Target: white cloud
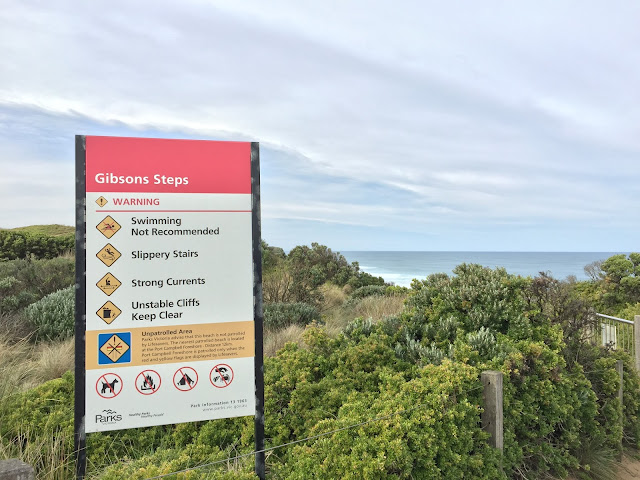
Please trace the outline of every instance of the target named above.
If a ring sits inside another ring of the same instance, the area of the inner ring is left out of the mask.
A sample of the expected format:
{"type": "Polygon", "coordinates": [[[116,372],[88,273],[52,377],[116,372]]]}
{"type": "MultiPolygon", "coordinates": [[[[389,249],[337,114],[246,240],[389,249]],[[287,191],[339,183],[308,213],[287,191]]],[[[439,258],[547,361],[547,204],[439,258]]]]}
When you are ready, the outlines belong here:
{"type": "MultiPolygon", "coordinates": [[[[638,206],[636,183],[639,177],[640,69],[635,48],[640,39],[636,23],[640,6],[553,1],[446,4],[439,2],[403,2],[402,7],[386,2],[293,2],[284,0],[219,3],[205,1],[75,2],[68,0],[37,4],[13,2],[0,9],[0,106],[13,111],[25,107],[59,117],[72,116],[139,129],[186,132],[223,138],[254,139],[288,157],[287,171],[271,181],[289,185],[289,199],[274,191],[273,203],[264,209],[274,218],[304,219],[358,225],[400,227],[418,217],[418,224],[462,222],[469,228],[520,222],[542,224],[547,221],[623,223],[624,211],[638,206]],[[376,198],[365,208],[353,200],[354,190],[373,186],[390,198],[376,198]]],[[[27,177],[5,175],[3,192],[27,177]]]]}

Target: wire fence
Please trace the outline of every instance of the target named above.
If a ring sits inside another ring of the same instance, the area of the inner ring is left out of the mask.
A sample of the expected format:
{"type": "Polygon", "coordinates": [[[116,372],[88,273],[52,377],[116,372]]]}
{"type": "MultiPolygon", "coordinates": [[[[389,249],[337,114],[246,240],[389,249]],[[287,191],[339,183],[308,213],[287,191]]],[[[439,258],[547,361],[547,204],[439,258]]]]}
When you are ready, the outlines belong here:
{"type": "MultiPolygon", "coordinates": [[[[256,450],[217,461],[199,465],[185,469],[147,478],[147,480],[156,480],[166,478],[171,476],[185,473],[196,470],[205,469],[253,456],[259,453],[266,453],[290,446],[313,440],[348,430],[408,413],[430,405],[426,403],[385,415],[376,417],[371,419],[332,430],[318,434],[260,450],[256,450]]],[[[460,393],[467,394],[483,389],[482,385],[477,386],[460,393]]]]}

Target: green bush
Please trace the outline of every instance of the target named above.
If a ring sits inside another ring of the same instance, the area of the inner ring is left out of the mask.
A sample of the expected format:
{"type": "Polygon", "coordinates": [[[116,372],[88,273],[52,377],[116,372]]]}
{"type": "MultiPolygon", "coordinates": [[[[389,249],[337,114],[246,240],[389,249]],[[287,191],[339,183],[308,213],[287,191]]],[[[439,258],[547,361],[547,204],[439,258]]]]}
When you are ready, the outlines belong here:
{"type": "MultiPolygon", "coordinates": [[[[591,276],[593,280],[585,282],[579,282],[575,285],[575,289],[581,296],[590,300],[598,312],[616,316],[625,316],[625,311],[631,306],[640,303],[640,253],[635,252],[628,255],[621,254],[610,257],[597,266],[597,271],[591,276]]],[[[590,269],[591,265],[584,268],[590,269]]]]}
{"type": "Polygon", "coordinates": [[[320,321],[321,319],[319,312],[314,306],[300,302],[294,303],[278,303],[266,304],[264,308],[264,326],[266,329],[275,330],[287,327],[293,325],[305,326],[315,321],[320,321]]]}
{"type": "MultiPolygon", "coordinates": [[[[549,473],[561,476],[582,464],[586,468],[590,459],[580,454],[585,451],[580,440],[588,438],[591,450],[609,451],[619,443],[622,436],[619,426],[620,406],[614,394],[617,383],[612,362],[605,351],[590,346],[584,340],[584,328],[588,328],[589,308],[582,300],[576,299],[567,286],[545,275],[532,279],[510,275],[504,270],[464,264],[454,269],[455,277],[437,273],[422,281],[413,283],[407,309],[401,316],[401,328],[396,338],[395,350],[401,358],[421,364],[442,362],[446,358],[500,370],[505,374],[505,448],[504,469],[512,476],[519,478],[539,478],[549,473]]],[[[629,417],[627,430],[633,430],[634,420],[629,417]]]]}
{"type": "Polygon", "coordinates": [[[636,449],[640,449],[640,379],[634,365],[634,362],[631,356],[621,351],[617,351],[612,354],[616,360],[622,360],[624,368],[623,383],[623,411],[624,423],[623,438],[626,444],[636,449]]]}
{"type": "MultiPolygon", "coordinates": [[[[597,453],[616,449],[623,437],[631,445],[640,446],[640,382],[628,355],[589,345],[584,339],[584,329],[589,327],[590,307],[576,289],[548,277],[524,278],[475,265],[460,265],[452,278],[442,273],[414,283],[403,314],[376,322],[359,319],[349,324],[344,333],[334,338],[315,324],[304,330],[304,345],[289,344],[265,362],[265,428],[267,448],[335,430],[344,430],[277,450],[268,460],[269,472],[276,478],[442,478],[547,478],[548,474],[564,477],[569,469],[590,469],[597,453]],[[500,460],[478,425],[482,402],[479,373],[488,368],[504,373],[505,450],[500,460]],[[618,403],[615,359],[625,361],[624,408],[618,403]],[[504,475],[497,469],[501,460],[504,475]]],[[[106,478],[144,478],[227,458],[253,449],[253,419],[249,417],[94,434],[87,437],[90,473],[106,478]]],[[[72,443],[72,375],[11,397],[0,405],[0,440],[35,444],[34,436],[61,438],[72,443]]],[[[317,311],[309,304],[274,304],[265,306],[265,327],[278,328],[294,323],[306,324],[319,319],[317,311]]],[[[324,267],[339,276],[343,262],[322,263],[334,255],[316,246],[298,251],[300,266],[310,261],[316,269],[308,280],[325,276],[324,267]]],[[[186,478],[253,478],[250,466],[241,461],[239,469],[229,470],[227,466],[185,474],[186,478]]],[[[0,290],[16,295],[18,282],[37,284],[13,265],[0,276],[0,290]]],[[[391,295],[389,288],[365,288],[355,295],[365,297],[369,291],[391,295]]],[[[269,262],[283,267],[284,253],[274,250],[269,262]]],[[[33,262],[20,264],[33,269],[33,262]]]]}
{"type": "Polygon", "coordinates": [[[372,285],[381,286],[385,285],[385,280],[381,277],[376,277],[364,271],[360,271],[357,262],[353,262],[357,270],[349,279],[347,283],[351,288],[357,289],[366,286],[372,285]]]}
{"type": "Polygon", "coordinates": [[[446,362],[440,366],[429,366],[421,370],[415,378],[408,381],[400,374],[390,374],[381,380],[379,391],[348,395],[335,417],[320,421],[309,432],[310,436],[345,429],[292,448],[284,463],[274,465],[275,476],[290,479],[327,478],[344,478],[347,471],[350,478],[383,479],[404,478],[427,479],[496,479],[505,478],[498,468],[499,460],[497,452],[488,446],[487,435],[480,427],[478,420],[480,413],[478,404],[480,396],[479,381],[476,370],[470,366],[446,362]],[[375,416],[382,420],[369,422],[375,416]],[[362,424],[354,428],[346,428],[355,424],[362,424]]]}
{"type": "Polygon", "coordinates": [[[497,359],[493,365],[504,373],[504,408],[505,470],[517,478],[540,478],[549,473],[561,477],[565,477],[568,471],[578,467],[579,463],[575,454],[583,437],[602,437],[600,426],[596,421],[597,411],[596,397],[584,375],[579,370],[573,373],[566,371],[563,356],[543,343],[522,340],[511,344],[513,349],[503,360],[497,359]]]}
{"type": "Polygon", "coordinates": [[[342,287],[348,284],[352,290],[367,285],[384,285],[384,279],[361,271],[357,262],[349,264],[343,255],[317,243],[312,243],[310,247],[305,245],[294,247],[287,256],[281,248],[271,247],[263,241],[261,245],[263,256],[263,272],[264,294],[266,302],[302,302],[318,306],[322,302],[323,298],[320,288],[325,282],[342,287]]]}
{"type": "Polygon", "coordinates": [[[209,467],[198,468],[176,475],[167,475],[168,474],[192,468],[198,465],[203,465],[225,460],[235,454],[221,451],[218,447],[212,445],[192,444],[180,449],[160,449],[151,454],[138,459],[119,463],[106,468],[97,478],[104,480],[121,480],[125,478],[133,480],[142,480],[166,474],[168,479],[184,479],[197,480],[201,479],[220,480],[253,480],[258,477],[252,472],[253,462],[245,460],[242,464],[242,468],[229,468],[228,463],[232,464],[236,462],[231,461],[209,467]]]}
{"type": "Polygon", "coordinates": [[[17,312],[21,309],[36,301],[40,298],[36,292],[22,289],[23,283],[19,279],[14,276],[7,276],[0,279],[0,313],[7,314],[17,312]]]}
{"type": "MultiPolygon", "coordinates": [[[[0,441],[4,444],[21,444],[23,451],[33,447],[42,448],[42,438],[49,439],[51,444],[62,443],[68,458],[63,460],[57,467],[67,471],[59,478],[73,478],[73,423],[74,375],[69,372],[58,379],[49,381],[31,390],[13,395],[0,403],[0,441]]],[[[88,473],[93,474],[101,471],[106,467],[125,459],[136,458],[160,448],[182,447],[186,445],[184,436],[180,434],[182,425],[170,425],[102,433],[94,433],[87,436],[87,459],[88,473]]],[[[36,467],[48,472],[57,465],[42,465],[36,467]]],[[[45,455],[42,460],[55,461],[54,457],[45,455]]],[[[197,424],[185,424],[191,429],[195,429],[197,424]]]]}
{"type": "Polygon", "coordinates": [[[75,245],[75,234],[70,234],[58,236],[54,236],[17,231],[5,230],[0,230],[0,260],[26,259],[32,256],[38,259],[52,259],[74,249],[75,245]]]}
{"type": "Polygon", "coordinates": [[[74,334],[75,318],[75,287],[71,286],[50,294],[38,301],[28,306],[25,310],[25,315],[37,329],[36,334],[41,339],[51,340],[68,338],[74,334]]]}
{"type": "Polygon", "coordinates": [[[52,259],[35,260],[31,259],[0,262],[0,314],[16,312],[49,294],[67,287],[75,283],[74,259],[59,257],[52,259]]]}
{"type": "Polygon", "coordinates": [[[354,292],[350,295],[351,299],[361,299],[370,296],[382,296],[386,295],[386,286],[382,285],[369,285],[360,287],[353,291],[354,292]]]}

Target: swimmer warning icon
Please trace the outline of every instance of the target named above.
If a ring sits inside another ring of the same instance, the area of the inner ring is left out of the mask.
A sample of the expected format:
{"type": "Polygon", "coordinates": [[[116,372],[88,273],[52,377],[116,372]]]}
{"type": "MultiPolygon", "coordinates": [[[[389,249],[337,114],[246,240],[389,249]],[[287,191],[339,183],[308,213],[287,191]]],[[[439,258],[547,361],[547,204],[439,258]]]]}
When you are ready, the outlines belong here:
{"type": "Polygon", "coordinates": [[[115,234],[123,227],[119,224],[110,216],[106,216],[96,227],[104,236],[110,239],[115,234]]]}

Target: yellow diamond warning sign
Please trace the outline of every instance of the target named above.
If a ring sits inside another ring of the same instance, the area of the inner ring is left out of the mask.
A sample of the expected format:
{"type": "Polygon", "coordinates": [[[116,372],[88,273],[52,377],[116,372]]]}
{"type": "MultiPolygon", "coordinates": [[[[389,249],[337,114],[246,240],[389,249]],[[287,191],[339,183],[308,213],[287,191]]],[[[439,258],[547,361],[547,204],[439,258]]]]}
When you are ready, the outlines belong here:
{"type": "Polygon", "coordinates": [[[110,266],[116,261],[120,258],[121,254],[118,250],[109,243],[101,249],[96,255],[105,265],[110,266]]]}
{"type": "Polygon", "coordinates": [[[122,313],[120,309],[114,304],[110,301],[107,301],[96,313],[105,323],[110,324],[122,313]]]}
{"type": "Polygon", "coordinates": [[[96,201],[96,202],[100,207],[104,207],[108,202],[108,200],[102,196],[100,196],[96,201]]]}
{"type": "Polygon", "coordinates": [[[109,297],[122,283],[114,276],[110,273],[108,273],[97,282],[97,287],[101,289],[109,297]]]}
{"type": "Polygon", "coordinates": [[[110,216],[106,216],[96,227],[105,237],[110,238],[118,232],[122,227],[110,216]]]}
{"type": "Polygon", "coordinates": [[[127,333],[114,334],[110,335],[100,334],[99,337],[100,346],[99,350],[106,358],[99,356],[99,364],[108,364],[109,362],[116,363],[124,363],[130,361],[130,354],[126,355],[130,349],[130,345],[126,342],[130,340],[130,333],[126,332],[127,333]],[[121,338],[126,336],[126,339],[121,338]],[[106,339],[100,337],[107,337],[106,339]]]}

